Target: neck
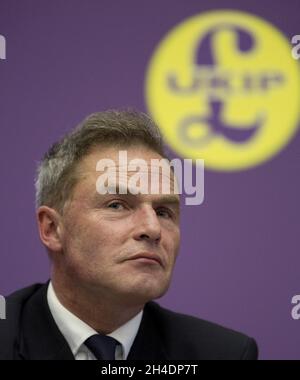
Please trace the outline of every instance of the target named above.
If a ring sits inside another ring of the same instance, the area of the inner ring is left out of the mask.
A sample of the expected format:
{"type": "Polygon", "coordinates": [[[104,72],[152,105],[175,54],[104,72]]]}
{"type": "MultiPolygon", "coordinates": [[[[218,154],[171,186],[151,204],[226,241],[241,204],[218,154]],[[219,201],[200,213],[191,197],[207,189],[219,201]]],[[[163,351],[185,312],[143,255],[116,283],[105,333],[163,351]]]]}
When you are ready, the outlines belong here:
{"type": "Polygon", "coordinates": [[[127,322],[139,313],[143,309],[144,305],[130,304],[122,302],[118,299],[114,299],[112,296],[108,297],[105,293],[97,289],[97,292],[74,284],[69,285],[66,276],[59,276],[54,272],[51,277],[52,277],[51,281],[56,295],[61,304],[72,313],[87,324],[100,333],[105,334],[109,334],[127,322]]]}

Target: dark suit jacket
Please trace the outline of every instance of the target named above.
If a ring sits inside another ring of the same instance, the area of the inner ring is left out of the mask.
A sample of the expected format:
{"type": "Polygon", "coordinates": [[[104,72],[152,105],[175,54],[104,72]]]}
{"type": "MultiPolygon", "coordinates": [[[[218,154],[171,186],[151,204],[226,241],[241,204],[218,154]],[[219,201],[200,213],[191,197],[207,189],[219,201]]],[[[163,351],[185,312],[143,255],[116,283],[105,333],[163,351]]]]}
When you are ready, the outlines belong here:
{"type": "MultiPolygon", "coordinates": [[[[195,360],[209,359],[214,360],[222,359],[229,360],[247,360],[256,359],[258,354],[256,344],[254,340],[244,335],[200,319],[194,317],[176,313],[163,308],[154,302],[150,302],[145,305],[144,313],[138,333],[128,356],[128,360],[195,360]]],[[[23,289],[6,298],[6,320],[0,320],[0,359],[19,360],[74,360],[73,355],[65,339],[59,330],[50,312],[47,301],[47,285],[36,284],[28,288],[23,289]]]]}

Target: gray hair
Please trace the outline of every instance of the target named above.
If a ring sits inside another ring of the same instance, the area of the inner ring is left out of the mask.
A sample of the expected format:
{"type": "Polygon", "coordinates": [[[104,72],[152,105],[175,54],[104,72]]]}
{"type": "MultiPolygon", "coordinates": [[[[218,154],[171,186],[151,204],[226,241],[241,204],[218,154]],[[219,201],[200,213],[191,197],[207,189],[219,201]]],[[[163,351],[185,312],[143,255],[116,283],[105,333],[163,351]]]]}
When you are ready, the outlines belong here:
{"type": "Polygon", "coordinates": [[[36,192],[36,208],[45,205],[55,209],[62,213],[66,201],[70,198],[72,191],[78,180],[78,176],[75,169],[80,160],[90,152],[96,146],[125,148],[126,147],[136,145],[142,145],[160,154],[163,158],[167,158],[164,149],[163,139],[159,129],[151,119],[150,117],[143,113],[132,110],[110,110],[102,112],[94,113],[90,115],[79,125],[59,141],[53,144],[38,165],[35,184],[36,192]]]}

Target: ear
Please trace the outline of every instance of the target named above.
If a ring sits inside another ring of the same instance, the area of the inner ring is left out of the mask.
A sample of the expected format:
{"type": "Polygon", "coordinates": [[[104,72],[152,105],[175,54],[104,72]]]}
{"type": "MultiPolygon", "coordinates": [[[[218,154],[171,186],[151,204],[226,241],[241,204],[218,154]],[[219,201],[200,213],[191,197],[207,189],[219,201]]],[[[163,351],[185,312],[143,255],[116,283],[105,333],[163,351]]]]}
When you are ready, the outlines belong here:
{"type": "Polygon", "coordinates": [[[50,252],[60,252],[62,249],[62,237],[61,218],[60,214],[56,210],[46,206],[42,206],[37,209],[36,213],[39,232],[40,238],[43,244],[47,247],[50,252]]]}

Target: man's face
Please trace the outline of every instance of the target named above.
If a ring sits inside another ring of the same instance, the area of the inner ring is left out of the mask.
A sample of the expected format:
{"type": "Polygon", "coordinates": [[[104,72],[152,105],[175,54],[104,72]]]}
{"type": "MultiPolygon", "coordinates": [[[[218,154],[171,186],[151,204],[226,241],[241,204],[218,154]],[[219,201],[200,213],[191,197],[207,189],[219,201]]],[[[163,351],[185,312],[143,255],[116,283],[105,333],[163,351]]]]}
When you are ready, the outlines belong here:
{"type": "MultiPolygon", "coordinates": [[[[115,162],[117,175],[121,170],[118,163],[119,149],[113,148],[99,148],[94,150],[81,161],[78,168],[80,173],[79,180],[74,189],[72,196],[66,205],[62,219],[62,253],[60,257],[59,266],[63,265],[64,272],[82,286],[100,296],[107,297],[128,302],[145,302],[162,296],[168,288],[179,247],[180,239],[179,216],[179,196],[173,192],[175,179],[171,174],[171,194],[162,194],[161,189],[159,194],[114,194],[99,194],[96,189],[97,178],[102,174],[96,171],[97,162],[102,159],[111,159],[115,162]]],[[[160,155],[144,147],[132,147],[127,150],[128,163],[132,159],[138,158],[147,161],[150,173],[150,159],[162,159],[160,155]]],[[[128,171],[127,180],[138,171],[128,171]]],[[[167,179],[160,176],[160,181],[167,179]]],[[[151,182],[150,178],[149,183],[149,192],[151,182]]]]}

